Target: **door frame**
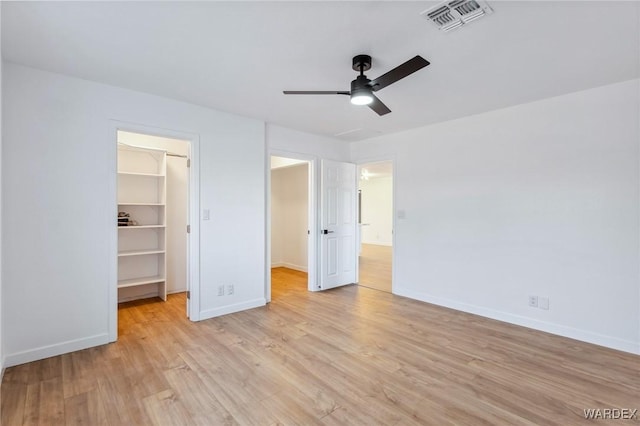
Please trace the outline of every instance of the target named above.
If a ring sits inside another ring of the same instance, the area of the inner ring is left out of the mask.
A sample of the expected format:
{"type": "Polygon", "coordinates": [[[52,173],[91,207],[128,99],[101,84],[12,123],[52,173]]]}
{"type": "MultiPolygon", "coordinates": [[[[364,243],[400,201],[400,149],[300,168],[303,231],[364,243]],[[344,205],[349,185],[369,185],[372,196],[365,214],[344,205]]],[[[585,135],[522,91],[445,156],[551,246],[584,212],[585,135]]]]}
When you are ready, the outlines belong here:
{"type": "MultiPolygon", "coordinates": [[[[396,279],[396,269],[395,265],[396,253],[396,238],[397,214],[395,206],[396,206],[396,175],[397,177],[396,166],[397,163],[395,155],[385,155],[387,156],[366,157],[368,158],[359,159],[356,163],[357,169],[364,165],[373,163],[386,162],[391,162],[392,166],[392,247],[392,257],[391,266],[392,270],[391,285],[391,293],[395,294],[394,290],[396,279]]],[[[357,277],[359,280],[359,262],[358,260],[357,277]]],[[[358,182],[357,188],[359,186],[359,176],[357,176],[358,182]]],[[[360,247],[356,247],[357,253],[360,247]]]]}
{"type": "Polygon", "coordinates": [[[308,162],[308,232],[307,257],[308,291],[316,291],[320,290],[318,280],[317,267],[318,269],[317,258],[319,241],[318,234],[318,192],[317,188],[318,176],[318,158],[311,155],[289,151],[274,149],[269,149],[266,156],[265,172],[266,176],[265,183],[266,204],[265,225],[266,232],[265,261],[265,298],[267,303],[271,302],[271,207],[271,157],[274,156],[299,160],[308,162]]]}
{"type": "Polygon", "coordinates": [[[108,138],[112,145],[109,151],[109,186],[107,192],[108,199],[112,200],[110,207],[107,211],[106,223],[110,223],[108,266],[109,284],[107,302],[109,342],[117,341],[118,319],[117,276],[118,270],[117,245],[118,231],[114,221],[117,215],[117,132],[122,131],[182,140],[189,142],[190,149],[188,221],[190,226],[187,248],[187,288],[190,293],[188,301],[188,316],[191,321],[200,321],[200,243],[199,239],[200,185],[200,138],[198,134],[172,130],[116,120],[109,120],[108,138]]]}

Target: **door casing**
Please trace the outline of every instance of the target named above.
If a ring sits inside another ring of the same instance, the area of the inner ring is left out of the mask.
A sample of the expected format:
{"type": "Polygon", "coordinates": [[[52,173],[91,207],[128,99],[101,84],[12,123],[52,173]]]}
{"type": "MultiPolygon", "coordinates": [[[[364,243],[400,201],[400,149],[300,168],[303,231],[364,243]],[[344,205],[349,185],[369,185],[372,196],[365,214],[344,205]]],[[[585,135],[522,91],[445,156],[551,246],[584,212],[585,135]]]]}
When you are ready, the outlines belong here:
{"type": "Polygon", "coordinates": [[[109,120],[109,140],[113,142],[112,147],[109,151],[110,176],[107,194],[111,201],[111,208],[107,210],[107,223],[114,223],[109,237],[109,258],[108,263],[110,284],[107,297],[108,327],[109,341],[114,343],[117,339],[117,276],[118,272],[117,247],[117,229],[113,219],[117,217],[117,131],[123,131],[183,140],[188,141],[190,146],[189,191],[189,206],[188,219],[190,227],[187,251],[188,260],[187,265],[188,270],[187,285],[190,296],[187,309],[189,320],[194,321],[200,321],[200,262],[199,219],[200,205],[199,201],[200,189],[200,179],[199,160],[200,146],[199,135],[185,132],[171,130],[115,120],[109,120]]]}

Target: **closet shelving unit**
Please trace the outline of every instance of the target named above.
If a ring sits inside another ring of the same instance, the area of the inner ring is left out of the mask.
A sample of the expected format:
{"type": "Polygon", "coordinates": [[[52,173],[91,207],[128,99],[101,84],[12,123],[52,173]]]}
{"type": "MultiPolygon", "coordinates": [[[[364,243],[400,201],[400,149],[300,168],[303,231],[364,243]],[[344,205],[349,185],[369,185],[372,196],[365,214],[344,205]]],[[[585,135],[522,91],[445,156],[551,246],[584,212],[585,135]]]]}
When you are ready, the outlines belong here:
{"type": "Polygon", "coordinates": [[[118,226],[118,277],[119,301],[152,296],[151,291],[155,289],[157,296],[166,300],[166,151],[151,149],[118,144],[118,212],[128,212],[131,220],[137,221],[137,225],[118,226]],[[135,287],[141,287],[129,295],[123,295],[121,290],[135,287]]]}

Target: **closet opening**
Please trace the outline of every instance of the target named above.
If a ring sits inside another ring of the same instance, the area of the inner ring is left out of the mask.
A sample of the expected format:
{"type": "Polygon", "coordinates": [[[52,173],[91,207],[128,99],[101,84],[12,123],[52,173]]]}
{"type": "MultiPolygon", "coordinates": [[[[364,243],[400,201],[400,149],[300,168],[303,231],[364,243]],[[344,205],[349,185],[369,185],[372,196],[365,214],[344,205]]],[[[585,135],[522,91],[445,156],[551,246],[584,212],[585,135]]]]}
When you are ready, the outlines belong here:
{"type": "Polygon", "coordinates": [[[302,157],[292,158],[283,156],[270,155],[269,187],[269,241],[270,261],[266,293],[267,301],[316,289],[314,287],[316,262],[315,238],[311,230],[315,228],[315,192],[313,188],[313,161],[302,157]]]}
{"type": "MultiPolygon", "coordinates": [[[[189,316],[190,265],[189,252],[189,238],[191,179],[191,141],[121,130],[117,131],[117,310],[151,306],[155,309],[179,310],[182,316],[189,316]]],[[[128,322],[121,319],[118,329],[126,329],[128,322]]]]}

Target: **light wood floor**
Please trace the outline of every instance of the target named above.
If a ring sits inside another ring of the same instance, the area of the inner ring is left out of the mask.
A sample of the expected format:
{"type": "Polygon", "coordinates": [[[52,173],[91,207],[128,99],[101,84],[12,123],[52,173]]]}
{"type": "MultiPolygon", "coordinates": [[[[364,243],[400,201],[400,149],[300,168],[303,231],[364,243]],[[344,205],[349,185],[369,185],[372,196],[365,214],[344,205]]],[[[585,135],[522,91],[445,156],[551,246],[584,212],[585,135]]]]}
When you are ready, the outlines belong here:
{"type": "MultiPolygon", "coordinates": [[[[218,425],[227,424],[256,425],[288,424],[305,425],[540,425],[607,424],[603,421],[584,422],[584,408],[640,408],[639,357],[470,315],[354,285],[318,293],[307,292],[305,274],[280,268],[273,271],[273,302],[268,306],[192,324],[184,316],[184,295],[171,295],[168,301],[127,302],[119,311],[119,342],[7,369],[2,386],[2,424],[93,425],[218,425]]],[[[630,424],[621,420],[612,424],[630,424]]]]}
{"type": "Polygon", "coordinates": [[[391,293],[392,290],[392,247],[388,246],[375,245],[371,244],[362,244],[362,250],[359,257],[359,285],[391,293]]]}

